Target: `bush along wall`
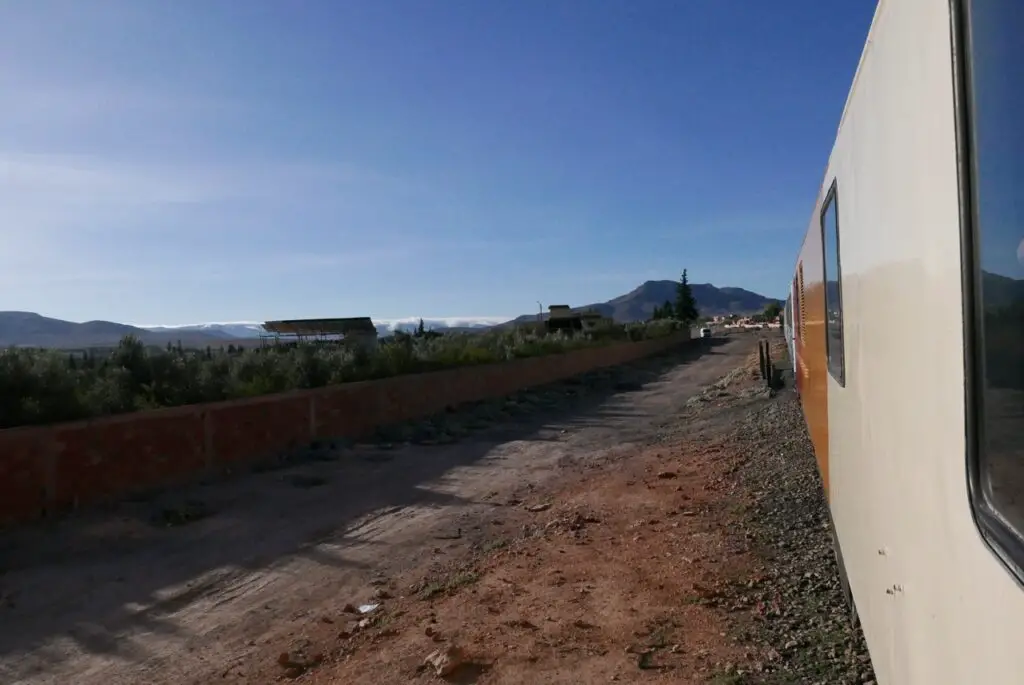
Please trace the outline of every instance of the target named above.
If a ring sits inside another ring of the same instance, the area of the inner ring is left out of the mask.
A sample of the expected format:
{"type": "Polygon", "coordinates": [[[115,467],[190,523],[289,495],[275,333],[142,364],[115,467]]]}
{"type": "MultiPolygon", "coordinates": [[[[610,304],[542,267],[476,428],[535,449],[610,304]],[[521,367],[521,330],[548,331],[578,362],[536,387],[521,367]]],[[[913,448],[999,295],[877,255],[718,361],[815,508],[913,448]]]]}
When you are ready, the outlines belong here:
{"type": "Polygon", "coordinates": [[[676,321],[654,322],[614,326],[595,333],[538,335],[515,330],[470,334],[414,336],[400,333],[383,341],[374,352],[345,343],[277,345],[254,349],[189,350],[170,346],[165,350],[153,351],[131,336],[124,338],[115,350],[104,352],[67,353],[63,351],[13,348],[0,352],[0,429],[33,425],[44,425],[154,409],[254,397],[293,390],[318,388],[338,384],[542,356],[618,342],[654,339],[674,334],[682,328],[676,321]]]}
{"type": "Polygon", "coordinates": [[[541,354],[495,363],[457,366],[424,373],[407,373],[384,378],[220,402],[199,404],[43,426],[0,430],[0,524],[22,521],[158,489],[280,461],[281,457],[322,441],[370,437],[383,426],[426,417],[461,404],[497,398],[602,368],[623,364],[670,349],[689,338],[688,330],[635,342],[582,345],[563,354],[541,354]]]}

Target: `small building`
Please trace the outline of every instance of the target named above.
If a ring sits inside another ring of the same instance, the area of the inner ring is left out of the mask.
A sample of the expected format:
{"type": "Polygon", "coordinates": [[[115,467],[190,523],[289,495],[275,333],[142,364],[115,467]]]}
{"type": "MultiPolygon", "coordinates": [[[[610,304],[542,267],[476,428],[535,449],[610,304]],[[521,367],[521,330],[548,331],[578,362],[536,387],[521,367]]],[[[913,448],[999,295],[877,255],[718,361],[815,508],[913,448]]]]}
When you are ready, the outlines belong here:
{"type": "Polygon", "coordinates": [[[592,332],[600,328],[610,325],[613,321],[609,317],[605,317],[596,311],[588,310],[579,314],[582,326],[582,330],[586,332],[592,332]]]}
{"type": "Polygon", "coordinates": [[[578,315],[574,313],[568,305],[551,305],[549,308],[549,315],[546,324],[547,332],[565,332],[570,333],[582,330],[582,325],[578,315]]]}
{"type": "Polygon", "coordinates": [[[591,332],[603,326],[610,325],[612,320],[593,310],[588,310],[581,312],[573,311],[569,305],[551,305],[549,309],[549,316],[546,323],[548,332],[562,331],[571,332],[591,332]]]}
{"type": "Polygon", "coordinates": [[[564,319],[573,318],[575,314],[572,310],[569,305],[551,305],[549,308],[549,319],[564,319]]]}

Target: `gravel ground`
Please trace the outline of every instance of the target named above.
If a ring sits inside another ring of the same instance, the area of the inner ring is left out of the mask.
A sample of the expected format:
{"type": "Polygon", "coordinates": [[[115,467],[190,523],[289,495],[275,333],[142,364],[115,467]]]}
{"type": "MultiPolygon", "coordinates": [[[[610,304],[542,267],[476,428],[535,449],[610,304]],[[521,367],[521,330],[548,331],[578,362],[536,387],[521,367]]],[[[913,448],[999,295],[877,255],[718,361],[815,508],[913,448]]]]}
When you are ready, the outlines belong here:
{"type": "Polygon", "coordinates": [[[851,625],[850,613],[842,593],[833,551],[829,520],[815,461],[796,397],[790,392],[785,392],[772,403],[752,411],[741,421],[736,438],[749,452],[737,473],[740,483],[750,491],[752,501],[743,513],[743,529],[761,563],[752,587],[734,586],[730,597],[757,603],[753,621],[734,621],[734,629],[749,640],[760,644],[769,658],[764,668],[770,672],[736,676],[732,683],[874,684],[874,675],[861,631],[851,625]]]}
{"type": "MultiPolygon", "coordinates": [[[[850,611],[842,593],[832,543],[831,527],[813,450],[795,391],[787,388],[777,393],[744,384],[733,394],[728,387],[757,374],[755,360],[733,372],[689,403],[698,413],[708,405],[707,397],[725,398],[712,424],[734,423],[727,441],[735,444],[742,456],[735,466],[736,485],[748,495],[736,508],[739,517],[737,534],[745,538],[758,561],[754,576],[745,583],[735,583],[717,602],[723,606],[754,606],[752,614],[733,615],[732,629],[742,642],[755,645],[766,659],[753,662],[753,669],[725,668],[719,683],[779,684],[784,683],[874,685],[875,678],[862,633],[852,624],[850,611]]],[[[774,358],[785,357],[784,344],[773,343],[774,358]]]]}

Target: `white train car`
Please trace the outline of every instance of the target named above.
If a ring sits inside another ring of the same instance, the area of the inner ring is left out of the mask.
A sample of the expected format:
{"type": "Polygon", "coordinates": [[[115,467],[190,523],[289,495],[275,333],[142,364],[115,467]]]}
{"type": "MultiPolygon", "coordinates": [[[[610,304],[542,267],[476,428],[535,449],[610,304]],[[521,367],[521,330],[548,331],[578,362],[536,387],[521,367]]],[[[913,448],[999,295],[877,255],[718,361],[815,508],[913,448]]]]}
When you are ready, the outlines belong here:
{"type": "Polygon", "coordinates": [[[882,0],[878,4],[794,272],[793,323],[796,379],[833,523],[841,572],[861,624],[880,685],[1024,685],[1024,257],[1024,0],[882,0]]]}
{"type": "Polygon", "coordinates": [[[783,332],[787,345],[790,360],[795,358],[793,319],[793,301],[794,295],[791,288],[787,296],[783,312],[783,332]]]}

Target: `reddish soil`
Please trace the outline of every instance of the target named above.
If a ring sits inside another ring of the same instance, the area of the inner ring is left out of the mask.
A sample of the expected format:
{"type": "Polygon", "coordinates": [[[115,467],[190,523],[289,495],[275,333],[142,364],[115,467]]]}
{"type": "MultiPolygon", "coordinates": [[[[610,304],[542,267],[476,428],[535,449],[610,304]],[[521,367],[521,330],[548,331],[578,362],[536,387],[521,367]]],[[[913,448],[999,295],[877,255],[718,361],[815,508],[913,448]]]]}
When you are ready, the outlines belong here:
{"type": "Polygon", "coordinates": [[[714,599],[725,584],[749,577],[750,557],[742,538],[725,534],[745,500],[729,478],[738,455],[722,436],[731,419],[711,384],[728,375],[732,386],[756,391],[749,360],[757,337],[741,334],[685,356],[637,363],[611,393],[570,409],[491,428],[452,446],[349,449],[342,458],[176,493],[178,512],[200,501],[203,516],[183,527],[157,528],[139,516],[155,503],[128,503],[115,510],[0,535],[0,552],[7,570],[0,578],[0,683],[96,685],[206,683],[369,683],[444,682],[425,660],[433,651],[452,649],[458,667],[444,679],[453,683],[707,682],[755,657],[726,635],[726,608],[714,599]],[[364,602],[380,605],[364,616],[353,613],[364,602]]]}
{"type": "MultiPolygon", "coordinates": [[[[562,488],[539,491],[491,523],[491,537],[478,557],[409,583],[405,577],[384,586],[398,598],[384,601],[366,630],[358,629],[358,617],[324,616],[318,630],[308,632],[297,660],[320,652],[326,662],[299,680],[314,683],[372,682],[377,683],[429,682],[437,679],[436,669],[424,663],[433,651],[458,648],[462,664],[446,680],[455,683],[703,683],[729,663],[746,662],[744,650],[726,637],[721,610],[698,603],[716,594],[723,581],[743,579],[748,569],[743,548],[729,543],[723,531],[731,513],[714,484],[729,467],[729,454],[720,446],[669,445],[636,450],[625,458],[573,474],[562,488]]],[[[259,675],[270,680],[283,670],[271,665],[259,675]]]]}

